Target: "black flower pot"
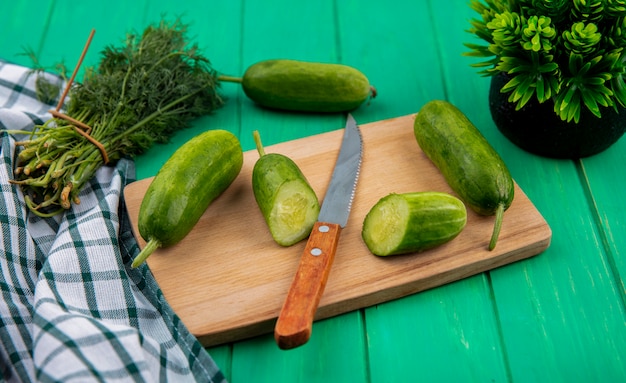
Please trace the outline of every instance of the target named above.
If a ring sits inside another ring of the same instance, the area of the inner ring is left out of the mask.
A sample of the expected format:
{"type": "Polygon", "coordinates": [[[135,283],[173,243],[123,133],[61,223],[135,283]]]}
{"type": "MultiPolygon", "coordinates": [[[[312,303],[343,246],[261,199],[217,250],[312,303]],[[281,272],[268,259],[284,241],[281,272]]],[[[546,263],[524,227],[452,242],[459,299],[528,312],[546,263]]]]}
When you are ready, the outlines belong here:
{"type": "Polygon", "coordinates": [[[533,98],[521,110],[515,111],[515,104],[508,102],[509,93],[504,94],[500,92],[501,87],[508,82],[509,77],[505,74],[500,74],[492,77],[489,98],[489,104],[492,117],[497,127],[508,139],[519,147],[529,152],[546,157],[572,159],[586,157],[602,152],[620,139],[626,130],[626,108],[620,108],[618,113],[612,108],[601,108],[602,118],[598,118],[583,107],[579,123],[562,121],[554,112],[554,105],[551,99],[541,104],[533,98]]]}

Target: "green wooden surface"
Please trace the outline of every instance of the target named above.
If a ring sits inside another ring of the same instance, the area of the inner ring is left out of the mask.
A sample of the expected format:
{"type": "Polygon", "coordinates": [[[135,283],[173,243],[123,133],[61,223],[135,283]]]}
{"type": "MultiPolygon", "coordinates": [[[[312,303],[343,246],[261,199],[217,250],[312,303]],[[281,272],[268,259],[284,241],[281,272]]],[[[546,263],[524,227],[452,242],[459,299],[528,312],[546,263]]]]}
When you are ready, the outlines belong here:
{"type": "MultiPolygon", "coordinates": [[[[208,349],[231,382],[588,382],[626,382],[626,206],[625,191],[626,138],[602,154],[579,161],[555,160],[529,155],[503,138],[490,119],[487,102],[489,80],[476,74],[469,58],[463,57],[464,43],[474,38],[465,31],[473,14],[466,0],[357,1],[351,0],[300,2],[274,0],[219,1],[124,1],[16,0],[0,5],[0,58],[30,66],[30,61],[20,54],[25,46],[34,50],[46,66],[62,61],[72,68],[92,27],[97,31],[84,65],[94,64],[102,46],[119,42],[130,29],[140,30],[161,18],[180,16],[190,24],[190,33],[217,70],[228,75],[241,75],[248,65],[269,57],[345,63],[360,68],[377,88],[380,95],[370,104],[353,112],[360,124],[414,113],[430,99],[447,99],[459,107],[481,130],[506,161],[514,177],[553,228],[551,248],[538,256],[418,294],[314,323],[313,339],[300,349],[280,351],[268,335],[208,349]]],[[[154,175],[175,149],[188,139],[206,129],[225,128],[239,135],[245,150],[253,149],[252,130],[259,129],[266,145],[342,128],[342,116],[288,113],[265,110],[251,103],[236,84],[224,83],[221,90],[228,103],[214,114],[197,120],[192,128],[178,133],[169,145],[161,145],[136,159],[138,179],[154,175]]]]}

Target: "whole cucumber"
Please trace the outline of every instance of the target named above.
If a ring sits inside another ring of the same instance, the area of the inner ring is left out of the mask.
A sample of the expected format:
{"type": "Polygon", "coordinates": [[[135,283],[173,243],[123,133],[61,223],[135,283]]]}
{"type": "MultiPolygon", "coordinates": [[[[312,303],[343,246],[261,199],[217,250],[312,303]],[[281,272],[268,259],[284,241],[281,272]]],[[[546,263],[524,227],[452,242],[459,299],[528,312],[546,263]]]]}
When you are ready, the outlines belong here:
{"type": "Polygon", "coordinates": [[[245,95],[261,106],[277,109],[308,112],[322,112],[326,113],[348,111],[355,109],[365,102],[369,97],[376,97],[376,92],[365,75],[357,69],[346,65],[327,63],[308,62],[293,60],[266,60],[251,65],[245,72],[242,78],[219,76],[221,81],[241,82],[245,95]]]}
{"type": "Polygon", "coordinates": [[[143,263],[156,248],[174,245],[183,239],[192,229],[214,199],[228,188],[241,171],[243,163],[243,152],[238,138],[227,130],[210,130],[196,136],[177,149],[161,168],[150,184],[142,200],[138,220],[139,233],[147,244],[133,262],[131,267],[136,267],[143,263]]]}
{"type": "Polygon", "coordinates": [[[423,251],[443,244],[455,238],[466,225],[467,215],[465,206],[461,200],[449,194],[441,192],[415,192],[400,194],[392,193],[380,199],[371,209],[365,217],[362,230],[362,237],[369,250],[375,255],[384,256],[402,254],[423,251]]]}
{"type": "Polygon", "coordinates": [[[252,177],[252,183],[254,196],[268,226],[271,234],[276,243],[282,246],[290,246],[307,237],[310,233],[320,211],[320,206],[317,196],[297,164],[287,156],[277,153],[265,153],[258,131],[254,131],[254,137],[260,157],[254,165],[252,177]]]}
{"type": "Polygon", "coordinates": [[[489,245],[490,251],[495,248],[500,231],[504,212],[510,207],[514,197],[514,183],[507,167],[499,155],[479,131],[459,109],[447,101],[434,100],[425,104],[416,116],[414,123],[414,134],[419,145],[423,151],[439,169],[450,186],[471,209],[482,215],[495,215],[494,227],[489,245]]]}

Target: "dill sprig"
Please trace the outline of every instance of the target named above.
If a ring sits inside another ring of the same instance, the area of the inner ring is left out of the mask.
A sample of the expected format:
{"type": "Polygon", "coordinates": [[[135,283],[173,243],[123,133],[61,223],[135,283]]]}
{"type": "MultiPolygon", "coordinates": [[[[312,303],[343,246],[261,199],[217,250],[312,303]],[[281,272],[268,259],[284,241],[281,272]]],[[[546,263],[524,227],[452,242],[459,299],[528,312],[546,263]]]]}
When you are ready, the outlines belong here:
{"type": "Polygon", "coordinates": [[[111,165],[123,157],[133,157],[144,152],[154,144],[167,142],[176,131],[188,127],[191,119],[211,112],[223,105],[223,100],[217,92],[219,85],[216,72],[195,44],[191,44],[186,40],[187,26],[177,20],[173,22],[162,21],[156,25],[147,27],[141,35],[129,34],[121,47],[109,46],[104,49],[98,66],[86,68],[83,80],[71,87],[65,113],[69,118],[55,117],[34,128],[28,139],[17,143],[22,149],[18,155],[14,183],[21,185],[30,210],[41,216],[52,216],[79,202],[78,193],[106,161],[111,165]],[[76,124],[71,121],[76,120],[83,124],[76,124]]]}

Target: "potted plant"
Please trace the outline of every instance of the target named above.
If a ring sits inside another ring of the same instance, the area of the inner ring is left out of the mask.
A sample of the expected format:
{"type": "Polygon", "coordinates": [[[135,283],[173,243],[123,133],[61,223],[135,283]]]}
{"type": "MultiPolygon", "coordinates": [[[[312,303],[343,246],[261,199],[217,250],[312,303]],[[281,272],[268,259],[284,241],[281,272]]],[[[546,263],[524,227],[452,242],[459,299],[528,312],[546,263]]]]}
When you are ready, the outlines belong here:
{"type": "Polygon", "coordinates": [[[468,31],[483,40],[483,44],[465,43],[470,50],[466,55],[481,58],[480,62],[472,64],[480,69],[481,75],[492,76],[489,97],[490,112],[498,129],[515,144],[528,151],[544,156],[562,158],[581,158],[598,153],[608,148],[624,134],[626,127],[626,85],[624,77],[626,65],[626,0],[470,0],[470,7],[480,16],[470,20],[471,26],[468,31]]]}

